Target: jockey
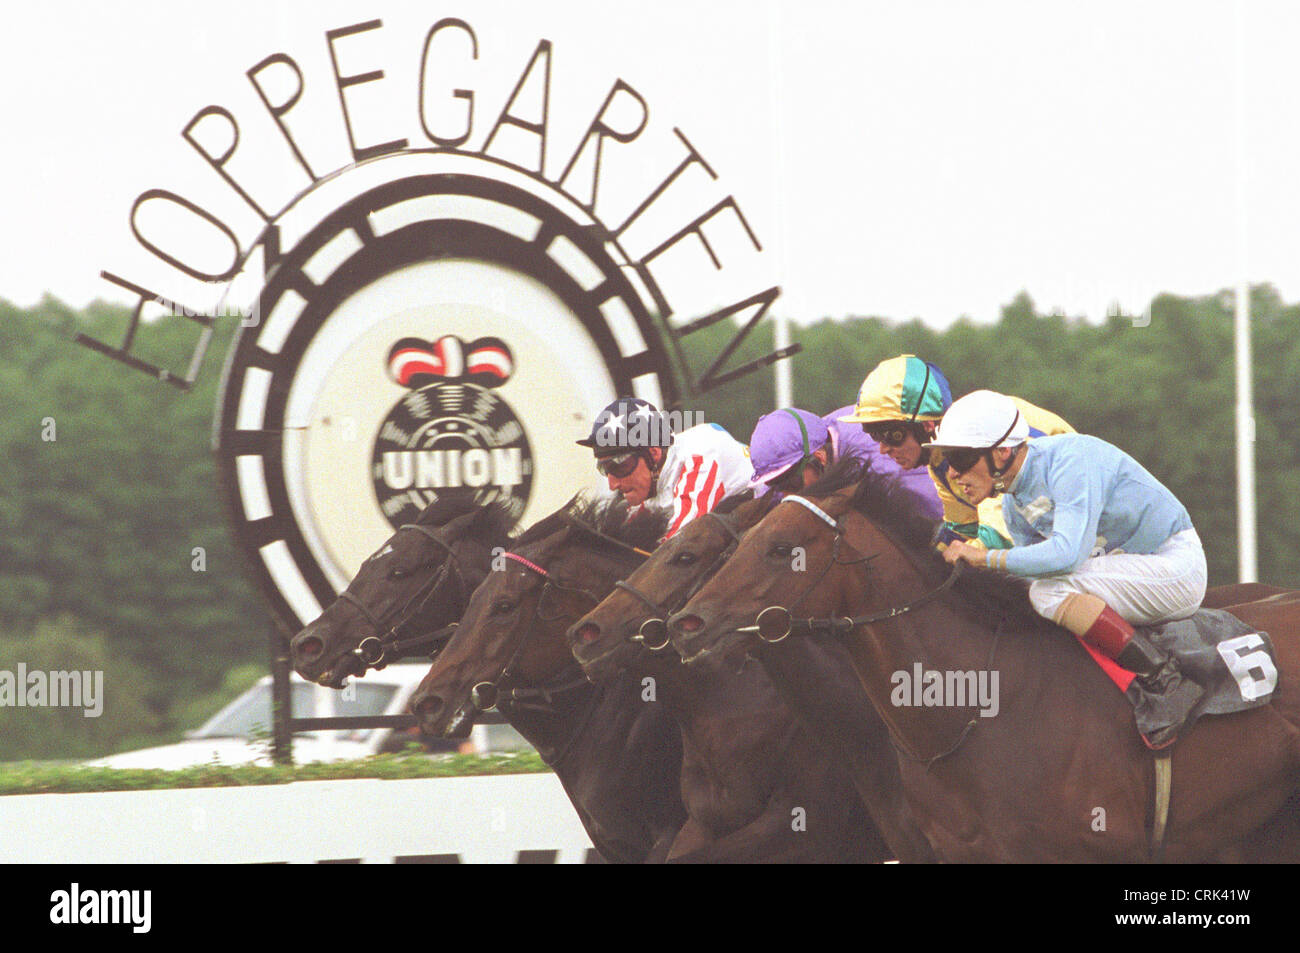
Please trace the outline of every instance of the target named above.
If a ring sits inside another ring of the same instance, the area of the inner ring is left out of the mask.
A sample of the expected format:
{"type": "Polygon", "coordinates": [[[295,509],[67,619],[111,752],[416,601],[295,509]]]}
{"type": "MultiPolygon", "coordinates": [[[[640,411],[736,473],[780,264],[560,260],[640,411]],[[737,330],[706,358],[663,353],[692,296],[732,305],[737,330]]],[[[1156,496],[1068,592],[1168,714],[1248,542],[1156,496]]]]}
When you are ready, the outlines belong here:
{"type": "Polygon", "coordinates": [[[661,541],[667,540],[693,519],[709,511],[723,498],[745,490],[753,474],[747,448],[729,435],[721,426],[711,423],[696,425],[674,435],[669,418],[647,401],[631,396],[617,399],[598,414],[588,438],[576,442],[593,450],[598,471],[608,478],[609,490],[620,492],[634,514],[640,506],[669,513],[668,527],[661,541]]]}
{"type": "MultiPolygon", "coordinates": [[[[905,470],[925,467],[934,483],[943,507],[942,523],[936,537],[941,546],[953,540],[964,540],[987,549],[1009,548],[1011,538],[995,500],[983,506],[965,498],[949,472],[948,464],[941,455],[933,454],[924,446],[934,435],[937,424],[952,402],[949,384],[939,368],[912,355],[903,355],[880,362],[867,376],[861,386],[856,409],[838,420],[858,424],[880,444],[880,449],[905,470]]],[[[1029,438],[1073,432],[1073,428],[1061,418],[1026,401],[1012,397],[1029,425],[1029,438]]]]}
{"type": "Polygon", "coordinates": [[[818,479],[830,465],[848,457],[860,459],[877,473],[896,475],[917,501],[918,510],[928,518],[938,520],[942,514],[942,507],[933,484],[922,470],[902,470],[892,459],[883,455],[877,442],[856,425],[841,423],[840,418],[852,411],[853,407],[843,407],[821,418],[805,410],[782,408],[761,417],[750,438],[750,453],[755,475],[750,485],[759,497],[770,490],[779,494],[797,493],[818,479]]]}
{"type": "Polygon", "coordinates": [[[1028,594],[1035,611],[1067,629],[1137,676],[1143,687],[1164,698],[1172,715],[1171,725],[1146,737],[1153,749],[1167,745],[1204,690],[1181,675],[1175,659],[1133,628],[1189,617],[1201,604],[1207,585],[1206,555],[1187,511],[1174,495],[1129,455],[1097,437],[1075,434],[1044,437],[1030,443],[1025,418],[1011,398],[987,390],[972,392],[951,405],[928,449],[946,456],[950,471],[966,498],[976,502],[1002,494],[1003,514],[1016,547],[988,552],[960,542],[948,546],[943,557],[1033,578],[1028,594]]]}

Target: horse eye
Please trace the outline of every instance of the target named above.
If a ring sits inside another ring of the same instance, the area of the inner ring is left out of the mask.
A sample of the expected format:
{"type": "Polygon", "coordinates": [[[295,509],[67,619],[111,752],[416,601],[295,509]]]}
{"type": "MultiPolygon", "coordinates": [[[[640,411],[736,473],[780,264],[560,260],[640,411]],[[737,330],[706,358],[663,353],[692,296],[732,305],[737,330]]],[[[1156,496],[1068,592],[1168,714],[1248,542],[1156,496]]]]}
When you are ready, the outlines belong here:
{"type": "Polygon", "coordinates": [[[387,578],[391,580],[395,580],[404,578],[410,575],[410,571],[400,567],[394,567],[387,573],[387,578]]]}
{"type": "Polygon", "coordinates": [[[793,546],[788,543],[775,543],[768,549],[768,555],[780,558],[787,558],[791,556],[793,551],[793,546]]]}
{"type": "Polygon", "coordinates": [[[688,566],[694,564],[697,560],[696,554],[688,551],[684,551],[672,557],[671,563],[677,565],[688,566]]]}
{"type": "Polygon", "coordinates": [[[491,612],[495,615],[504,615],[514,610],[516,603],[510,600],[502,599],[493,603],[491,612]]]}

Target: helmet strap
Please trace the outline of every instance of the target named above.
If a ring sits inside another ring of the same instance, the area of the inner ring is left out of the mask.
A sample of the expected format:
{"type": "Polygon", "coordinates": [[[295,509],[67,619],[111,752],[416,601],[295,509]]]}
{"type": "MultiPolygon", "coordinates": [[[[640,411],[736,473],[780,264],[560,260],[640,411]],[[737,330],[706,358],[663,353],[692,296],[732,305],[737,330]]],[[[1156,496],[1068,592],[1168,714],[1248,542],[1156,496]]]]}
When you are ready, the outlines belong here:
{"type": "Polygon", "coordinates": [[[1011,453],[1005,466],[1001,468],[995,467],[993,460],[993,447],[987,451],[985,457],[988,464],[989,471],[993,478],[993,490],[995,495],[1007,491],[1007,481],[1001,479],[1015,464],[1020,452],[1028,445],[1022,444],[1011,449],[1011,453]]]}
{"type": "Polygon", "coordinates": [[[992,451],[1002,445],[1014,429],[1020,418],[1018,408],[1012,421],[1008,428],[1000,438],[987,449],[985,456],[990,474],[996,480],[1004,474],[1014,461],[1016,454],[1013,452],[1005,467],[997,468],[993,461],[992,451]]]}
{"type": "Polygon", "coordinates": [[[658,479],[663,463],[666,458],[666,451],[661,449],[661,456],[657,465],[653,457],[650,447],[640,449],[639,454],[644,460],[651,475],[650,487],[648,497],[652,497],[656,496],[658,479]]]}

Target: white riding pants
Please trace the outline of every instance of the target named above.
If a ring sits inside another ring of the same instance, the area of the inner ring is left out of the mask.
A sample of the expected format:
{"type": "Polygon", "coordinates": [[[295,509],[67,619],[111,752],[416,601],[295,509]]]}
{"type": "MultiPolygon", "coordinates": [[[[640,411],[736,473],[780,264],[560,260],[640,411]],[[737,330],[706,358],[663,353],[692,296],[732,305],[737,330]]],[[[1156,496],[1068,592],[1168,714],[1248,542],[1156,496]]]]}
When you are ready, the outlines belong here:
{"type": "Polygon", "coordinates": [[[1030,585],[1029,598],[1037,613],[1052,620],[1065,597],[1075,593],[1089,594],[1100,598],[1123,618],[1134,625],[1147,625],[1189,617],[1200,606],[1207,588],[1207,566],[1203,548],[1195,529],[1190,529],[1172,535],[1155,553],[1143,555],[1118,553],[1089,558],[1072,572],[1037,579],[1030,585]]]}

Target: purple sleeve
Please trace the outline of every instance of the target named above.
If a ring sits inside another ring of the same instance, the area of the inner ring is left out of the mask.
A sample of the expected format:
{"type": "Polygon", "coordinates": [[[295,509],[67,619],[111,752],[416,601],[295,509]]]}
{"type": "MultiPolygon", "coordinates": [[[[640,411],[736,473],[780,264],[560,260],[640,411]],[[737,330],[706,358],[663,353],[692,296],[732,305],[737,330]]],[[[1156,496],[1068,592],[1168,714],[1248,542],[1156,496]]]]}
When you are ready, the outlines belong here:
{"type": "Polygon", "coordinates": [[[880,452],[877,442],[862,430],[860,424],[839,422],[836,418],[851,414],[854,408],[850,406],[834,412],[826,417],[836,460],[851,456],[867,461],[872,471],[887,476],[899,476],[902,486],[915,500],[917,510],[929,519],[938,520],[942,518],[943,509],[933,482],[925,465],[905,472],[891,458],[880,452]]]}

